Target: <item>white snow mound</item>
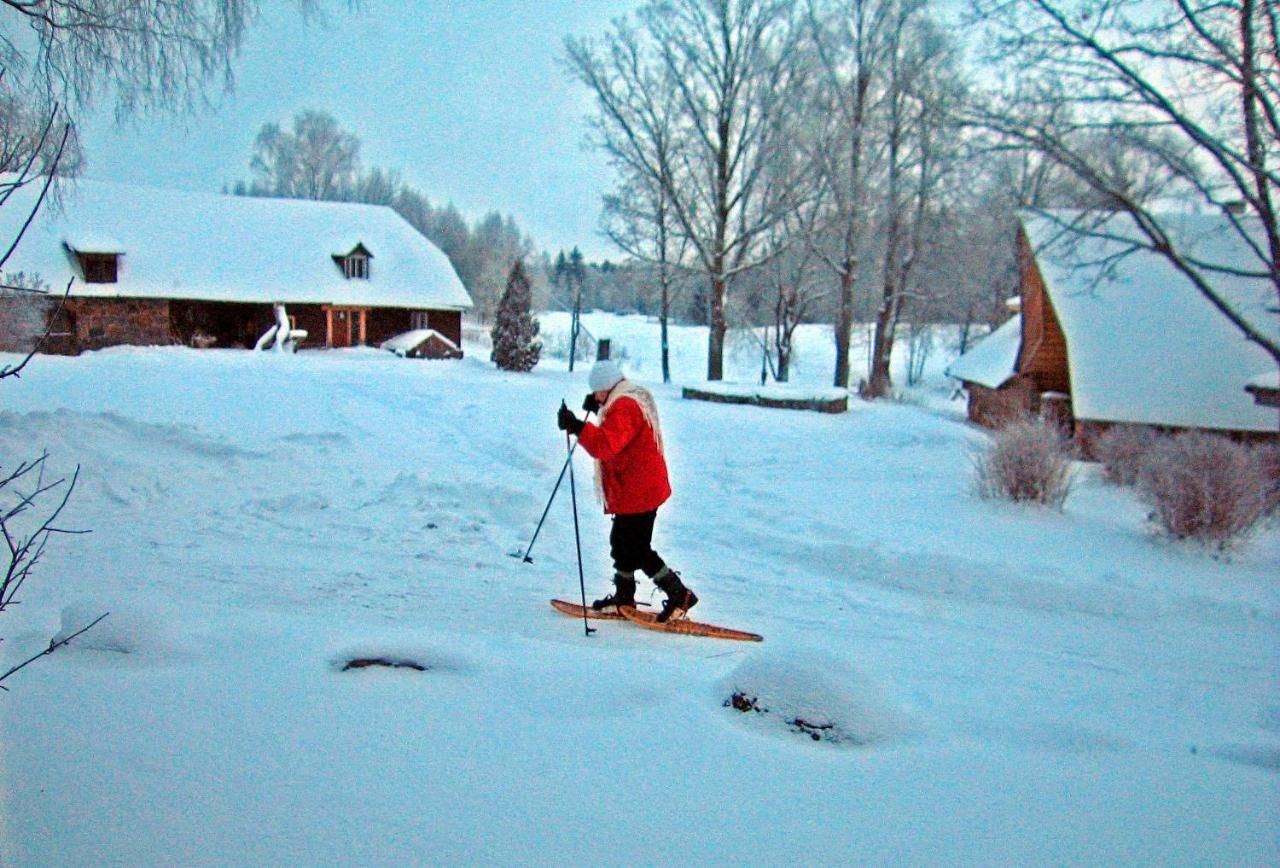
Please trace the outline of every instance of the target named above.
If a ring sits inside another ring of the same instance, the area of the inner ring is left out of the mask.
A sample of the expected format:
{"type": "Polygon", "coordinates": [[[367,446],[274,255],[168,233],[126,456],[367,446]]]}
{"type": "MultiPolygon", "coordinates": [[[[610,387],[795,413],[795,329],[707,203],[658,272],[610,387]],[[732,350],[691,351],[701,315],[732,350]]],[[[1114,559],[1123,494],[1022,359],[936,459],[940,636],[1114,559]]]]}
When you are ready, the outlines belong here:
{"type": "Polygon", "coordinates": [[[880,745],[905,739],[910,730],[908,718],[872,680],[843,661],[815,651],[774,647],[762,650],[732,672],[721,684],[723,703],[749,727],[768,727],[771,732],[849,747],[880,745]]]}
{"type": "Polygon", "coordinates": [[[177,644],[173,630],[166,618],[156,613],[106,604],[101,601],[82,600],[62,608],[60,629],[50,640],[58,643],[93,623],[92,628],[73,639],[66,647],[70,650],[87,651],[116,655],[136,663],[170,656],[177,644]],[[96,620],[105,613],[106,617],[94,624],[96,620]]]}

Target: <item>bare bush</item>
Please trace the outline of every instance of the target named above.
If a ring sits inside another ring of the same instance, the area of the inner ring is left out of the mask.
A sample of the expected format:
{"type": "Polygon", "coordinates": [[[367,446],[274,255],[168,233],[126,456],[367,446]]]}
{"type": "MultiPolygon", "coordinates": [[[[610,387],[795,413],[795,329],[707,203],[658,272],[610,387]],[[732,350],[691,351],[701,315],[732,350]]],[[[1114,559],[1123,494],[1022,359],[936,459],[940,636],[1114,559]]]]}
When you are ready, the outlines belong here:
{"type": "Polygon", "coordinates": [[[1009,426],[998,432],[988,448],[974,457],[977,492],[984,498],[1037,503],[1061,509],[1070,491],[1073,479],[1070,459],[1057,428],[1040,421],[1024,421],[1009,426]]]}
{"type": "Polygon", "coordinates": [[[1110,428],[1098,438],[1094,450],[1095,455],[1102,465],[1104,480],[1114,485],[1134,486],[1137,482],[1143,457],[1160,441],[1162,435],[1145,426],[1117,425],[1110,428]]]}
{"type": "Polygon", "coordinates": [[[1266,509],[1267,514],[1273,515],[1280,511],[1280,444],[1267,444],[1255,447],[1254,453],[1266,491],[1267,504],[1266,509]]]}
{"type": "Polygon", "coordinates": [[[1142,462],[1138,482],[1139,493],[1153,508],[1151,518],[1160,530],[1174,539],[1198,541],[1222,549],[1247,536],[1257,527],[1268,508],[1273,489],[1264,476],[1262,451],[1250,449],[1221,436],[1200,432],[1189,432],[1162,440],[1152,448],[1142,462]]]}

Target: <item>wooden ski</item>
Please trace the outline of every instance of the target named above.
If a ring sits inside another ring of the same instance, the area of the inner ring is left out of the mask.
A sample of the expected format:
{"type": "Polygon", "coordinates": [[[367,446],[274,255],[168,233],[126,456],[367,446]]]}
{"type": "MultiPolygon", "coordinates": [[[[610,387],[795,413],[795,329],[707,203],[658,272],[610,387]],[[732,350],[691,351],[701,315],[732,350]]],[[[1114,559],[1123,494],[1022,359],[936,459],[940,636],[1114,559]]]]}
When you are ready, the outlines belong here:
{"type": "MultiPolygon", "coordinates": [[[[584,608],[579,604],[553,598],[550,603],[556,610],[573,617],[580,618],[584,617],[584,608]]],[[[626,620],[622,615],[614,612],[603,612],[595,610],[588,606],[585,610],[585,616],[589,619],[612,620],[626,620]]]]}
{"type": "Polygon", "coordinates": [[[764,640],[761,635],[711,624],[703,623],[683,618],[660,623],[655,613],[639,611],[630,607],[623,607],[619,610],[627,620],[638,625],[652,630],[683,635],[698,636],[730,640],[759,642],[764,640]]]}

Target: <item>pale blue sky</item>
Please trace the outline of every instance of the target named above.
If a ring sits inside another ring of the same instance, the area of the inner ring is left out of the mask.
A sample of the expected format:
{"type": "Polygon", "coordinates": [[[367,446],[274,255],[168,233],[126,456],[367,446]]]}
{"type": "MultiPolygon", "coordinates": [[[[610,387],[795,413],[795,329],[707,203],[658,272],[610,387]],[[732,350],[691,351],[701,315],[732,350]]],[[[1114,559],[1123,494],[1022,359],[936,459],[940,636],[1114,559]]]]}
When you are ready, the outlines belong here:
{"type": "Polygon", "coordinates": [[[249,34],[238,62],[235,91],[193,115],[144,117],[117,127],[106,106],[82,124],[87,157],[86,176],[183,189],[214,191],[250,176],[248,166],[254,135],[269,120],[287,126],[302,109],[324,109],[362,140],[362,164],[396,170],[439,205],[451,200],[470,221],[491,210],[513,215],[539,248],[552,252],[577,245],[591,258],[618,254],[596,231],[600,200],[612,178],[602,156],[582,149],[591,102],[584,88],[569,79],[558,63],[564,35],[603,35],[612,18],[640,7],[642,0],[367,0],[353,13],[339,0],[329,0],[326,20],[303,25],[292,0],[266,0],[263,20],[249,34]]]}

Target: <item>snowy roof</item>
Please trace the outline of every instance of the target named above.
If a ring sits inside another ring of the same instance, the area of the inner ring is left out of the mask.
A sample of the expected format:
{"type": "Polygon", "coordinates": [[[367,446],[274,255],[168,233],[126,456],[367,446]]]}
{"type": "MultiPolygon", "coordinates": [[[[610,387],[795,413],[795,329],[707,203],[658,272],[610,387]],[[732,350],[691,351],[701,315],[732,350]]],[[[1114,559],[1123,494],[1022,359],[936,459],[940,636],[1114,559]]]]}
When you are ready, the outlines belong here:
{"type": "Polygon", "coordinates": [[[78,229],[74,231],[69,231],[64,238],[64,242],[71,250],[81,253],[121,254],[127,252],[122,242],[111,234],[99,231],[78,229]]]}
{"type": "Polygon", "coordinates": [[[1280,390],[1280,372],[1273,371],[1269,373],[1263,374],[1250,379],[1248,386],[1255,389],[1272,390],[1280,390]]]}
{"type": "MultiPolygon", "coordinates": [[[[78,270],[67,251],[120,253],[117,283],[92,284],[77,279],[70,294],[82,297],[172,298],[212,301],[267,303],[325,303],[362,306],[460,310],[471,307],[472,301],[445,254],[387,206],[260,198],[161,189],[89,180],[59,181],[59,201],[46,203],[4,269],[37,274],[58,292],[78,270]],[[359,244],[377,257],[367,279],[347,279],[333,257],[334,251],[353,251],[359,244]]],[[[31,184],[16,192],[0,211],[0,238],[13,239],[38,195],[38,185],[31,184]]]]}
{"type": "Polygon", "coordinates": [[[399,334],[381,343],[379,348],[402,354],[414,349],[425,341],[434,337],[453,349],[460,349],[454,342],[434,329],[416,329],[399,334]]]}
{"type": "Polygon", "coordinates": [[[975,383],[990,388],[999,388],[1014,375],[1021,339],[1021,316],[1015,316],[984,337],[960,357],[946,367],[945,374],[961,381],[975,383]]]}
{"type": "MultiPolygon", "coordinates": [[[[1246,341],[1240,332],[1161,256],[1143,250],[1117,257],[1130,246],[1123,239],[1140,237],[1128,215],[1112,215],[1101,228],[1116,239],[1076,236],[1061,227],[1080,215],[1061,211],[1047,216],[1023,216],[1023,224],[1066,340],[1075,417],[1084,419],[1235,430],[1275,430],[1275,411],[1257,406],[1243,387],[1274,364],[1262,347],[1246,341]]],[[[1179,247],[1202,261],[1241,269],[1258,268],[1256,256],[1222,216],[1209,214],[1168,214],[1160,219],[1179,247]]],[[[1280,317],[1274,312],[1275,288],[1265,279],[1213,273],[1212,284],[1248,320],[1276,340],[1280,340],[1280,317]]]]}

